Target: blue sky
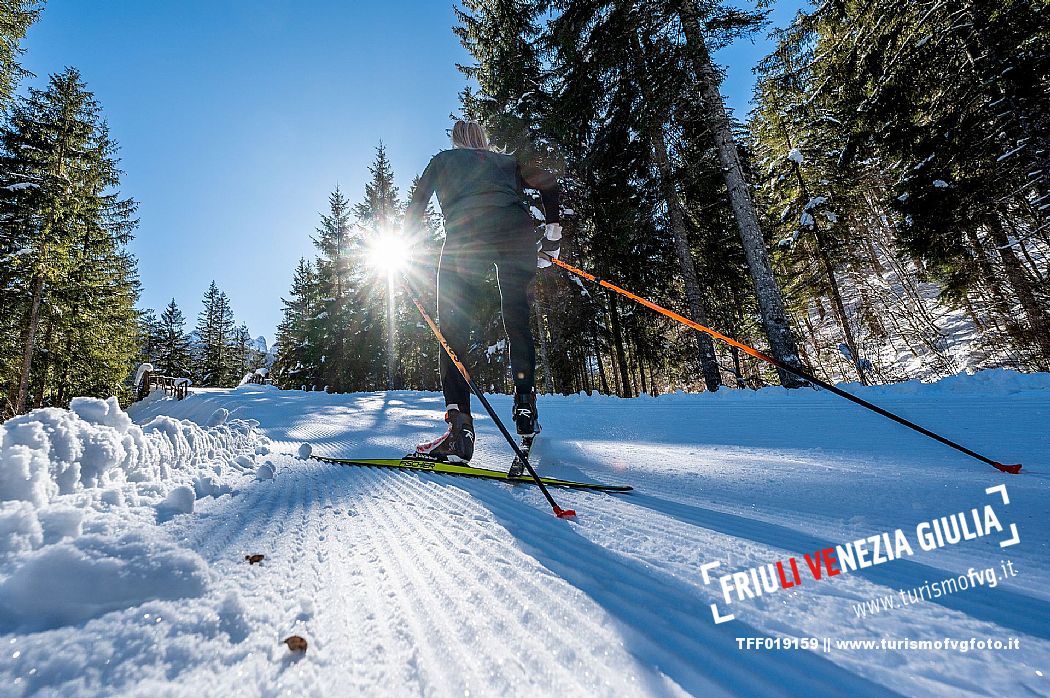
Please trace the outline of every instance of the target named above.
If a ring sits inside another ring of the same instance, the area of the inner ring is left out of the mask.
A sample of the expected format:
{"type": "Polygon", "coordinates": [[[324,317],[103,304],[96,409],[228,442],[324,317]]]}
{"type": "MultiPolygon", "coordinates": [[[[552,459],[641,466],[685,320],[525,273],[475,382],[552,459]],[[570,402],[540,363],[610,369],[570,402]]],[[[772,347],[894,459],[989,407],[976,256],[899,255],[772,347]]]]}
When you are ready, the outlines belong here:
{"type": "MultiPolygon", "coordinates": [[[[37,75],[27,84],[42,86],[49,74],[74,65],[101,103],[113,135],[121,147],[122,193],[139,201],[141,223],[131,248],[138,258],[143,288],[140,306],[160,309],[173,297],[194,325],[203,293],[212,279],[230,296],[237,319],[271,343],[296,260],[315,253],[310,239],[331,190],[338,183],[353,201],[360,199],[377,142],[384,140],[402,193],[434,153],[447,146],[448,115],[458,109],[457,95],[465,83],[454,64],[470,61],[450,29],[455,23],[450,0],[390,0],[382,2],[259,0],[181,0],[177,2],[51,0],[26,38],[23,66],[37,75]]],[[[746,111],[753,84],[752,68],[769,47],[761,38],[737,43],[716,56],[730,70],[723,91],[739,114],[746,111]]],[[[774,24],[783,24],[802,2],[779,0],[773,13],[774,24]]]]}

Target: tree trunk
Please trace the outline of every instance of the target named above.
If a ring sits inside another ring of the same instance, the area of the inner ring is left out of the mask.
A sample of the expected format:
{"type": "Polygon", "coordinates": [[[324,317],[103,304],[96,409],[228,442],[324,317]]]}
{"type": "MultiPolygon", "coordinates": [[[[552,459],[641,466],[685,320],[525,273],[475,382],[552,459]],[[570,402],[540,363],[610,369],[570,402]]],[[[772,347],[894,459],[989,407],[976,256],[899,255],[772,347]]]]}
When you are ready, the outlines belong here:
{"type": "Polygon", "coordinates": [[[49,314],[45,336],[44,345],[45,349],[43,358],[44,362],[39,372],[40,378],[37,389],[37,395],[34,407],[39,408],[43,407],[44,396],[46,391],[47,379],[51,361],[51,350],[55,323],[53,314],[49,314]]]}
{"type": "Polygon", "coordinates": [[[989,314],[989,319],[998,330],[1007,336],[1012,336],[1009,331],[1001,329],[998,322],[998,318],[1004,319],[1009,325],[1012,321],[1010,305],[1006,298],[994,271],[989,257],[979,237],[973,228],[968,228],[965,234],[967,239],[974,251],[976,265],[984,283],[984,289],[990,298],[994,312],[989,314]]]}
{"type": "Polygon", "coordinates": [[[849,323],[839,287],[834,274],[834,268],[826,248],[826,242],[818,224],[814,218],[814,230],[816,237],[818,255],[829,282],[832,297],[833,307],[841,328],[848,348],[851,354],[853,364],[862,385],[869,385],[868,380],[860,364],[861,359],[853,333],[849,323]]]}
{"type": "Polygon", "coordinates": [[[69,331],[66,336],[66,341],[65,356],[62,357],[62,367],[57,387],[56,402],[58,406],[65,406],[68,389],[69,379],[69,374],[72,362],[74,335],[76,331],[76,318],[74,314],[69,331]]]}
{"type": "Polygon", "coordinates": [[[968,314],[976,329],[983,333],[986,329],[984,325],[979,318],[977,313],[973,307],[970,301],[968,294],[964,293],[962,297],[964,306],[968,314]]]}
{"type": "Polygon", "coordinates": [[[548,394],[553,394],[555,391],[551,369],[548,358],[548,344],[544,316],[541,311],[539,300],[539,290],[533,298],[533,312],[536,318],[537,333],[539,338],[541,364],[544,370],[544,381],[545,389],[548,394]]]}
{"type": "MultiPolygon", "coordinates": [[[[708,326],[709,322],[689,243],[682,203],[674,182],[662,125],[654,122],[651,129],[655,160],[659,171],[664,198],[668,209],[674,243],[684,284],[686,298],[691,318],[703,325],[708,326]]],[[[716,391],[722,383],[712,338],[705,333],[697,332],[693,334],[696,340],[699,362],[707,390],[716,391]]]]}
{"type": "Polygon", "coordinates": [[[745,386],[740,359],[740,352],[738,347],[734,346],[731,349],[731,353],[733,360],[736,383],[738,388],[741,388],[745,386]]]}
{"type": "MultiPolygon", "coordinates": [[[[751,197],[719,87],[720,79],[701,32],[696,0],[678,0],[678,15],[683,27],[690,55],[700,86],[702,101],[724,175],[730,201],[757,296],[762,322],[770,344],[771,355],[786,365],[801,370],[797,347],[787,317],[781,292],[774,278],[755,207],[751,197]]],[[[802,387],[806,384],[801,378],[778,368],[782,386],[790,388],[802,387]]]]}
{"type": "Polygon", "coordinates": [[[1018,241],[1018,246],[1027,262],[1032,273],[1035,277],[1038,283],[1043,283],[1045,280],[1036,263],[1032,257],[1020,236],[1015,229],[1014,236],[1018,241]]]}
{"type": "Polygon", "coordinates": [[[1028,321],[1034,342],[1041,356],[1037,363],[1037,368],[1042,371],[1050,370],[1050,323],[1034,295],[1029,279],[1025,276],[1025,272],[1010,243],[1001,222],[997,219],[993,219],[989,226],[992,241],[995,245],[1003,264],[1005,274],[1010,285],[1018,299],[1028,321]]]}
{"type": "Polygon", "coordinates": [[[641,393],[652,395],[645,373],[645,337],[635,328],[637,340],[635,343],[634,359],[637,364],[640,382],[641,393]]]}
{"type": "Polygon", "coordinates": [[[14,407],[14,414],[20,414],[24,411],[28,394],[28,389],[37,329],[39,321],[39,315],[44,286],[44,276],[38,273],[33,282],[33,292],[29,315],[25,345],[21,365],[19,386],[14,407]]]}
{"type": "Polygon", "coordinates": [[[610,292],[609,296],[611,325],[617,364],[619,371],[621,388],[620,396],[627,398],[633,397],[633,389],[629,366],[624,348],[622,333],[622,328],[619,316],[616,296],[610,292]]]}
{"type": "Polygon", "coordinates": [[[599,375],[600,387],[603,394],[611,394],[600,349],[599,337],[596,329],[592,322],[592,337],[594,345],[594,355],[599,375]]]}
{"type": "MultiPolygon", "coordinates": [[[[689,244],[684,208],[676,186],[674,173],[670,162],[664,128],[664,118],[653,116],[649,128],[655,163],[659,172],[661,189],[670,220],[673,240],[685,288],[685,293],[691,319],[705,326],[709,325],[705,306],[689,244]]],[[[695,332],[699,363],[707,390],[714,392],[721,386],[721,376],[716,357],[712,338],[705,333],[695,332]]],[[[644,54],[637,33],[632,32],[631,38],[636,60],[647,68],[644,54]]],[[[640,87],[647,101],[653,101],[649,84],[643,81],[640,87]]]]}

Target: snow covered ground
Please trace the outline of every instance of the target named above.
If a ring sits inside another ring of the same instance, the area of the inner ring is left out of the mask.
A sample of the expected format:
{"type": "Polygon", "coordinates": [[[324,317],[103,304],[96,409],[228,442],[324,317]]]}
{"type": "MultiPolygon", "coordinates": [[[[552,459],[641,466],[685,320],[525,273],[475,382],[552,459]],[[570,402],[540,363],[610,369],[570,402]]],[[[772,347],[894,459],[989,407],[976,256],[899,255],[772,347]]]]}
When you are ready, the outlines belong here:
{"type": "MultiPolygon", "coordinates": [[[[1050,376],[991,371],[929,385],[914,383],[864,389],[865,397],[1005,463],[1023,462],[1024,474],[1008,476],[829,394],[775,389],[650,398],[540,397],[543,433],[533,453],[543,475],[634,485],[629,495],[553,491],[559,503],[580,513],[575,521],[556,520],[535,488],[444,476],[339,466],[295,457],[303,441],[321,455],[392,458],[439,431],[442,402],[437,394],[409,392],[327,395],[247,385],[231,390],[197,390],[185,401],[151,397],[124,415],[113,402],[78,400],[71,410],[39,410],[0,425],[0,696],[13,695],[501,695],[792,695],[1047,695],[1050,666],[1050,558],[1046,532],[1050,519],[1050,376]],[[915,554],[817,582],[803,556],[901,528],[915,554]],[[918,547],[917,524],[991,505],[1005,530],[926,552],[918,547]],[[800,568],[799,585],[754,598],[726,600],[719,577],[793,558],[800,568]],[[949,579],[958,587],[934,599],[873,611],[903,590],[945,588],[949,579]],[[940,648],[882,649],[881,641],[940,641],[940,648]],[[310,642],[305,654],[292,653],[279,641],[295,633],[310,642]],[[756,649],[740,638],[781,638],[781,649],[756,649]],[[811,649],[784,648],[785,638],[817,638],[811,649]],[[1017,649],[979,649],[977,641],[1018,643],[1017,649]],[[711,606],[736,618],[716,625],[711,606]],[[1009,503],[987,488],[1006,483],[1009,503]],[[1013,523],[1021,541],[1003,549],[1013,523]],[[257,553],[266,558],[250,566],[244,556],[257,553]]],[[[479,414],[476,465],[503,468],[510,457],[492,422],[479,414]]],[[[494,396],[498,411],[509,413],[509,398],[494,396]]]]}

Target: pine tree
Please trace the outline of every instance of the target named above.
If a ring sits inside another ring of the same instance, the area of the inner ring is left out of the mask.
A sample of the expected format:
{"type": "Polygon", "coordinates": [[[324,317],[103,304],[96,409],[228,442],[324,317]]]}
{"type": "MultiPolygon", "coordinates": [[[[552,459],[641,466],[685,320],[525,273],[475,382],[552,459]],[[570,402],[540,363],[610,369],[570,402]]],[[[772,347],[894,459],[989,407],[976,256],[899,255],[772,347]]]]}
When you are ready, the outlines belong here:
{"type": "Polygon", "coordinates": [[[21,42],[29,28],[37,19],[43,7],[43,0],[4,0],[0,5],[0,105],[4,105],[10,100],[18,80],[26,74],[19,64],[18,59],[24,50],[21,46],[21,42]]]}
{"type": "MultiPolygon", "coordinates": [[[[359,265],[357,284],[347,301],[348,351],[353,358],[348,362],[347,379],[353,390],[390,387],[394,356],[388,338],[393,328],[388,327],[387,308],[390,292],[385,279],[381,279],[367,263],[370,245],[383,236],[394,235],[401,227],[403,207],[384,145],[380,143],[376,150],[376,157],[369,169],[372,178],[366,183],[364,199],[354,207],[355,218],[362,235],[356,252],[359,265]]],[[[393,304],[396,310],[397,301],[394,297],[393,304]]]]}
{"type": "Polygon", "coordinates": [[[288,299],[283,299],[283,318],[277,329],[275,357],[272,377],[278,386],[284,389],[298,389],[304,386],[313,386],[320,378],[319,346],[315,330],[315,318],[321,306],[317,278],[311,263],[304,259],[300,259],[292,283],[288,299]]]}
{"type": "Polygon", "coordinates": [[[385,145],[381,142],[376,149],[376,156],[369,170],[372,179],[366,184],[364,199],[354,207],[354,213],[359,224],[368,230],[374,232],[399,230],[402,213],[402,206],[398,197],[398,189],[394,184],[394,176],[390,162],[387,157],[385,145]]]}
{"type": "Polygon", "coordinates": [[[230,346],[233,340],[235,323],[229,300],[225,293],[220,290],[213,280],[203,298],[203,308],[199,314],[196,329],[198,339],[195,382],[205,387],[222,387],[231,385],[234,381],[230,346]]]}
{"type": "Polygon", "coordinates": [[[159,350],[162,334],[162,329],[160,321],[157,317],[155,311],[151,309],[145,309],[138,314],[138,340],[140,348],[138,362],[154,363],[159,355],[159,350]]]}
{"type": "Polygon", "coordinates": [[[258,352],[253,346],[253,339],[246,325],[242,323],[233,332],[228,347],[228,366],[226,373],[228,384],[237,385],[255,370],[257,361],[255,356],[258,352]]]}
{"type": "MultiPolygon", "coordinates": [[[[707,121],[723,171],[730,200],[754,285],[764,329],[769,341],[772,356],[787,365],[801,369],[801,364],[779,285],[774,277],[757,211],[750,192],[750,186],[720,91],[721,75],[711,58],[704,30],[713,26],[725,33],[735,33],[755,27],[762,16],[729,9],[721,4],[706,3],[702,10],[697,0],[673,0],[670,7],[678,17],[686,40],[687,54],[699,83],[701,97],[707,121]]],[[[799,387],[805,383],[796,376],[778,369],[781,382],[787,388],[799,387]]]]}
{"type": "Polygon", "coordinates": [[[338,187],[329,195],[329,211],[322,215],[321,225],[317,229],[313,241],[319,252],[316,262],[316,284],[321,304],[312,320],[313,326],[312,336],[324,360],[315,378],[335,392],[345,390],[351,368],[349,333],[355,320],[349,300],[356,295],[361,273],[361,237],[359,228],[351,224],[351,205],[338,187]]]}
{"type": "Polygon", "coordinates": [[[174,377],[188,377],[191,371],[192,357],[190,339],[185,330],[185,317],[173,298],[161,314],[159,321],[160,332],[157,344],[157,352],[154,366],[164,375],[174,377]]]}
{"type": "Polygon", "coordinates": [[[101,119],[101,108],[73,68],[51,77],[47,90],[32,89],[15,103],[1,134],[3,152],[0,174],[0,250],[3,257],[4,304],[13,320],[19,360],[7,359],[11,411],[23,412],[33,389],[37,404],[65,404],[72,395],[119,395],[138,348],[135,303],[139,289],[134,259],[124,249],[137,222],[132,218],[137,204],[118,196],[119,174],[116,147],[101,119]]]}
{"type": "Polygon", "coordinates": [[[542,36],[539,21],[542,11],[542,2],[500,2],[492,0],[465,0],[460,8],[454,9],[459,25],[453,29],[464,48],[475,58],[475,65],[456,65],[466,77],[479,85],[479,91],[463,90],[461,101],[465,116],[486,123],[495,142],[524,158],[535,159],[549,153],[549,144],[543,133],[541,122],[551,103],[545,84],[545,72],[541,56],[542,36]]]}
{"type": "MultiPolygon", "coordinates": [[[[846,259],[851,236],[847,223],[856,206],[847,187],[841,186],[843,175],[836,156],[845,146],[833,125],[836,119],[816,106],[802,88],[800,81],[805,60],[795,53],[792,46],[782,43],[775,55],[766,59],[761,66],[763,77],[757,89],[761,106],[752,123],[754,144],[761,151],[758,157],[766,179],[762,194],[769,198],[767,204],[772,210],[780,212],[779,221],[769,221],[766,228],[778,230],[780,255],[806,300],[820,303],[825,296],[829,300],[845,351],[834,353],[845,359],[862,385],[868,381],[852,318],[846,307],[843,276],[849,271],[846,259]]],[[[807,307],[800,307],[798,313],[806,313],[807,307]]]]}
{"type": "Polygon", "coordinates": [[[788,220],[804,220],[806,230],[789,234],[787,262],[797,267],[811,256],[826,281],[816,284],[818,309],[825,292],[837,307],[835,285],[848,281],[861,296],[858,327],[894,340],[904,320],[911,352],[925,351],[952,373],[959,369],[939,348],[943,337],[914,286],[933,279],[941,286],[941,302],[966,310],[976,328],[983,332],[997,361],[1014,361],[1001,345],[1013,344],[1022,366],[1045,367],[1050,356],[1048,301],[1039,280],[1046,277],[1037,261],[1050,243],[1039,207],[1049,199],[1046,128],[1050,66],[1047,55],[1050,8],[1046,3],[966,3],[928,6],[895,0],[870,3],[827,3],[801,16],[778,36],[777,51],[764,61],[754,142],[774,178],[766,184],[771,207],[784,207],[788,220]],[[891,268],[912,299],[902,308],[889,292],[872,307],[870,279],[888,276],[883,267],[891,268]],[[790,161],[783,159],[793,146],[798,155],[790,161]]]}

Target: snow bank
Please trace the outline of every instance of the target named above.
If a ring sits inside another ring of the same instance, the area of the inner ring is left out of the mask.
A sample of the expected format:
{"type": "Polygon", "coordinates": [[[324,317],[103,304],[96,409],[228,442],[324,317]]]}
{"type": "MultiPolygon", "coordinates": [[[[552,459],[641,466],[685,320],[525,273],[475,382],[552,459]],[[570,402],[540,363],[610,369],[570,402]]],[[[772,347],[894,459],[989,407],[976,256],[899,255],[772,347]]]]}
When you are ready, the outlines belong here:
{"type": "Polygon", "coordinates": [[[57,496],[71,494],[87,489],[107,488],[129,482],[175,481],[181,484],[189,484],[205,462],[227,463],[241,456],[252,458],[262,438],[251,423],[240,420],[227,421],[228,412],[218,409],[206,428],[189,421],[159,416],[141,426],[135,425],[113,397],[106,401],[89,398],[75,398],[69,410],[54,408],[41,409],[13,418],[0,426],[0,500],[23,500],[40,508],[57,496]]]}
{"type": "Polygon", "coordinates": [[[161,415],[137,426],[114,399],[75,398],[67,410],[52,408],[36,410],[0,423],[0,632],[44,630],[83,622],[106,613],[150,601],[201,596],[208,586],[208,566],[198,554],[180,547],[160,524],[180,515],[192,513],[199,499],[233,493],[241,482],[254,482],[256,452],[268,452],[270,441],[257,430],[258,421],[230,419],[227,409],[216,410],[206,426],[161,415]]]}
{"type": "Polygon", "coordinates": [[[206,563],[195,553],[136,531],[117,538],[100,535],[83,536],[74,540],[50,546],[32,554],[0,584],[0,631],[35,631],[80,623],[108,612],[140,604],[149,600],[194,597],[202,595],[206,589],[209,575],[206,563]]]}

